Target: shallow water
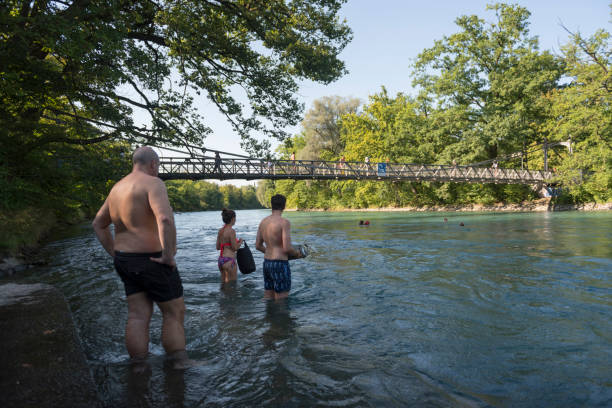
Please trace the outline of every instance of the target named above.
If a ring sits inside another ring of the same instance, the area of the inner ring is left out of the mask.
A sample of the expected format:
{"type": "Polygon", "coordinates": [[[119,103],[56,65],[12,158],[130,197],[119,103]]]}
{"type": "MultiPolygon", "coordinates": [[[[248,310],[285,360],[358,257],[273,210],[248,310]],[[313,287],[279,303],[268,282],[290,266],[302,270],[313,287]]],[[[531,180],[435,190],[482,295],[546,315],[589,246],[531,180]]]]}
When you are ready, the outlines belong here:
{"type": "Polygon", "coordinates": [[[237,284],[220,286],[214,244],[221,217],[218,212],[185,213],[176,215],[179,249],[177,260],[185,288],[187,347],[191,357],[205,364],[180,373],[166,368],[159,336],[161,316],[156,309],[152,325],[150,371],[142,375],[131,375],[123,342],[126,306],[122,285],[112,267],[112,262],[88,227],[46,246],[52,264],[27,272],[24,279],[58,285],[68,299],[102,398],[107,406],[195,407],[292,406],[438,406],[561,407],[612,406],[612,213],[465,214],[458,213],[288,213],[295,243],[308,242],[316,251],[307,259],[291,261],[293,282],[290,301],[277,304],[263,300],[262,255],[253,249],[257,225],[269,211],[237,211],[237,236],[248,239],[259,269],[251,275],[240,275],[237,284]],[[371,226],[358,227],[359,219],[370,219],[371,226]]]}

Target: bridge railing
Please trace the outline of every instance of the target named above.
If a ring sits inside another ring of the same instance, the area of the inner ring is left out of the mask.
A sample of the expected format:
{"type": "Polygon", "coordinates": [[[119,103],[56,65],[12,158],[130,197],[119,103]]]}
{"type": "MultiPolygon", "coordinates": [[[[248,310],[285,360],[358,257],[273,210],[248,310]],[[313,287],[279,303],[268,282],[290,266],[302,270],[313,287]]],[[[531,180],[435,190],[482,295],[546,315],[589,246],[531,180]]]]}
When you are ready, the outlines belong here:
{"type": "Polygon", "coordinates": [[[161,157],[160,162],[160,177],[164,179],[208,179],[212,178],[227,179],[387,179],[419,181],[450,181],[465,182],[526,184],[552,181],[554,174],[548,171],[484,167],[417,164],[392,164],[386,163],[384,172],[379,172],[378,163],[352,162],[338,162],[307,160],[225,159],[218,159],[205,157],[191,158],[161,157]]]}

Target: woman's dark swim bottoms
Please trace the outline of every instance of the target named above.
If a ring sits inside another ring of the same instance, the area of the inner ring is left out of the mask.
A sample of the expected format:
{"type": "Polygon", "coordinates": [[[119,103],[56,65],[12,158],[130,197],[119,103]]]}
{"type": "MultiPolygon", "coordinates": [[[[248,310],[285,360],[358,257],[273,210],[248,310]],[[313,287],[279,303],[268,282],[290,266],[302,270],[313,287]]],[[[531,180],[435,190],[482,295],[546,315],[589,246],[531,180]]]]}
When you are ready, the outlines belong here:
{"type": "Polygon", "coordinates": [[[272,260],[264,259],[263,269],[264,281],[264,290],[273,290],[277,293],[290,291],[291,287],[291,274],[288,260],[272,260]]]}
{"type": "Polygon", "coordinates": [[[146,292],[149,298],[156,302],[166,302],[183,296],[183,289],[182,282],[176,267],[155,262],[150,259],[152,257],[156,258],[161,257],[161,252],[153,253],[128,253],[115,251],[114,265],[118,273],[124,284],[126,296],[141,292],[146,292]]]}

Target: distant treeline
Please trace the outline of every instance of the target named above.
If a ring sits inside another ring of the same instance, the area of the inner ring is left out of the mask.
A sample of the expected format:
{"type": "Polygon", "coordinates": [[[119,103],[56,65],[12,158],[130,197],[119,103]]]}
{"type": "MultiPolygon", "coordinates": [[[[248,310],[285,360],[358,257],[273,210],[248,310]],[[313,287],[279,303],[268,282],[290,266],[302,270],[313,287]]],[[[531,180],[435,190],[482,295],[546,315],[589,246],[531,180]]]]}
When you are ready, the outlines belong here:
{"type": "Polygon", "coordinates": [[[178,180],[166,182],[170,202],[174,210],[179,212],[194,211],[219,210],[223,208],[235,209],[252,209],[263,208],[256,196],[256,189],[252,186],[247,186],[237,187],[233,185],[225,185],[221,186],[214,183],[202,181],[178,180]]]}

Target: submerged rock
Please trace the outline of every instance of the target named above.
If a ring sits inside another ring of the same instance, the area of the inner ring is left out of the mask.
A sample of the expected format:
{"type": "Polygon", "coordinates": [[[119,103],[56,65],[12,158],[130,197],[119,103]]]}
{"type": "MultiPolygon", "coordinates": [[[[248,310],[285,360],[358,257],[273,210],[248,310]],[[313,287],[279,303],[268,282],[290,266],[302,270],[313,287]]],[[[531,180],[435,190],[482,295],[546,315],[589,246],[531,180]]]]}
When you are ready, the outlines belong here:
{"type": "Polygon", "coordinates": [[[9,284],[0,285],[0,347],[2,351],[0,355],[0,403],[3,408],[16,407],[83,407],[92,408],[100,405],[95,384],[86,361],[68,306],[61,292],[52,286],[44,284],[9,284]]]}

